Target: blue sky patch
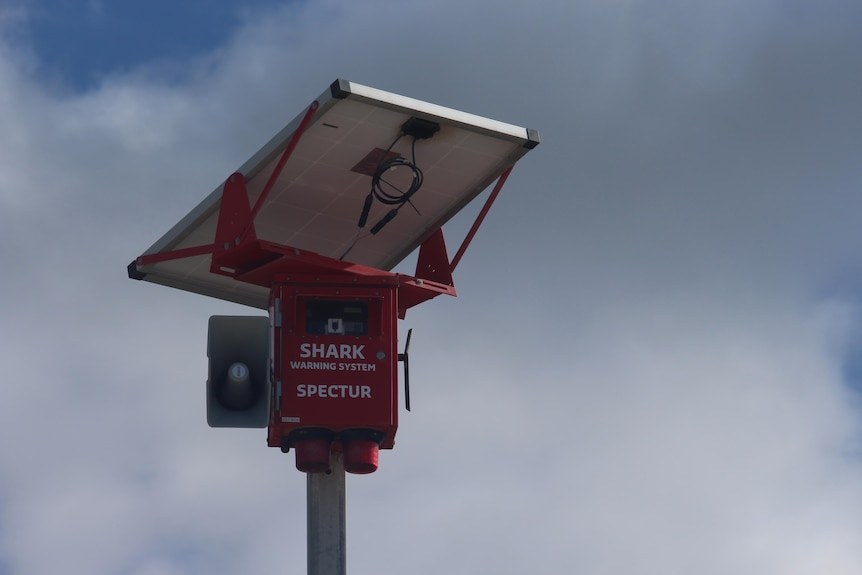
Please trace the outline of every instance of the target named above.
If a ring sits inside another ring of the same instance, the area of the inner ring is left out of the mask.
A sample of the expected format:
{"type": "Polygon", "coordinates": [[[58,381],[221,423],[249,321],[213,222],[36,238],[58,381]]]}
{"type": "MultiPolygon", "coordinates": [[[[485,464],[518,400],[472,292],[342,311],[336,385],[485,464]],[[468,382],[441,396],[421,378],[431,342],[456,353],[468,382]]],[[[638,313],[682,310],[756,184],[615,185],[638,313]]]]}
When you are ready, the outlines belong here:
{"type": "Polygon", "coordinates": [[[242,2],[191,0],[180,2],[83,2],[68,0],[37,0],[26,4],[24,17],[19,20],[13,34],[29,45],[47,75],[74,89],[82,90],[92,86],[106,75],[131,69],[146,63],[183,59],[212,50],[224,43],[244,21],[245,15],[274,8],[281,3],[274,0],[254,0],[242,2]]]}

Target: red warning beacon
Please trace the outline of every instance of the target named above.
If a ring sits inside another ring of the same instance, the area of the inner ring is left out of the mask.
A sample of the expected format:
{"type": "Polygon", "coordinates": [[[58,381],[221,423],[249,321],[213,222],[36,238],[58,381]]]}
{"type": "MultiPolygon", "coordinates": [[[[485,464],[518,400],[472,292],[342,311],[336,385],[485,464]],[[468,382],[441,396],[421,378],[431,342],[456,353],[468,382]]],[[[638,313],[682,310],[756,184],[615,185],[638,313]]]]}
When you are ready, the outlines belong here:
{"type": "Polygon", "coordinates": [[[208,340],[207,420],[212,427],[267,427],[268,446],[295,451],[297,469],[311,473],[327,471],[333,449],[342,451],[346,471],[360,474],[377,470],[379,450],[393,448],[398,424],[398,361],[404,361],[406,390],[408,336],[403,353],[398,352],[397,323],[411,307],[442,294],[456,295],[451,276],[515,163],[539,142],[537,132],[351,83],[340,79],[148,250],[129,265],[129,276],[266,310],[269,316],[212,316],[208,340]],[[496,181],[479,214],[451,261],[447,252],[441,226],[496,181]],[[418,247],[419,252],[414,276],[389,271],[418,247]]]}

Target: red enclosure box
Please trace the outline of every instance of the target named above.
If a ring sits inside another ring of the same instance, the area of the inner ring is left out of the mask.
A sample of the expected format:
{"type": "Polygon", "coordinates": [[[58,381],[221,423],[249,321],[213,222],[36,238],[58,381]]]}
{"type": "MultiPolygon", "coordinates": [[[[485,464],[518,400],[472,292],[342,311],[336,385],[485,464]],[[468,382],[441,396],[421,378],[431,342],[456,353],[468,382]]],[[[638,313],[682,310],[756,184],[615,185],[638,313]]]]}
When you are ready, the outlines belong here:
{"type": "Polygon", "coordinates": [[[397,391],[397,286],[392,276],[370,277],[323,276],[308,282],[278,283],[272,291],[270,312],[273,326],[273,382],[268,444],[286,451],[304,439],[335,441],[347,444],[353,440],[377,442],[381,448],[392,448],[397,427],[398,396],[397,391]]]}

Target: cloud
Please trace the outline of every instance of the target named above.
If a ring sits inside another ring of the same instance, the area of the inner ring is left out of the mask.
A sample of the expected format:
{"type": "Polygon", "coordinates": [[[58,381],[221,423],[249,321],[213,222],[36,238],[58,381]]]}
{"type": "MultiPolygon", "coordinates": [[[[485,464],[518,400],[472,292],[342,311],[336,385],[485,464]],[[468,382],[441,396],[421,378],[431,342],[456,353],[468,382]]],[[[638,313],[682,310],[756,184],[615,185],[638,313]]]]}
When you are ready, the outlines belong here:
{"type": "MultiPolygon", "coordinates": [[[[0,262],[3,266],[0,365],[7,366],[0,410],[0,571],[47,574],[62,568],[91,573],[223,573],[278,568],[300,570],[304,561],[304,479],[278,451],[265,448],[263,432],[207,429],[203,404],[206,317],[257,312],[125,278],[125,266],[216,186],[337,76],[541,130],[543,143],[518,165],[455,276],[459,299],[438,299],[411,311],[413,412],[402,415],[396,450],[384,452],[376,475],[348,480],[350,567],[419,572],[748,573],[855,573],[860,570],[859,403],[842,370],[858,330],[857,263],[860,112],[856,7],[827,2],[815,12],[791,2],[753,2],[700,8],[676,3],[547,3],[540,9],[512,4],[329,3],[293,4],[252,18],[219,48],[185,61],[113,74],[83,93],[55,89],[19,45],[0,45],[0,262]]],[[[462,216],[447,229],[451,250],[471,221],[462,216]]]]}

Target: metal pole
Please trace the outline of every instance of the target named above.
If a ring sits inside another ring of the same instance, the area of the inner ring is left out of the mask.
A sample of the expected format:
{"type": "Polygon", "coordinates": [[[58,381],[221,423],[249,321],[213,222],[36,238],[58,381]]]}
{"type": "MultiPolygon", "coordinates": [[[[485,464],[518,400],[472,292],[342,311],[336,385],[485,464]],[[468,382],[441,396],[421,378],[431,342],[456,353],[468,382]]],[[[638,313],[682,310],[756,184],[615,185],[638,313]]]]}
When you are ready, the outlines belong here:
{"type": "Polygon", "coordinates": [[[342,452],[333,450],[331,454],[331,469],[325,473],[307,473],[307,557],[308,575],[346,575],[346,556],[345,473],[342,452]]]}

